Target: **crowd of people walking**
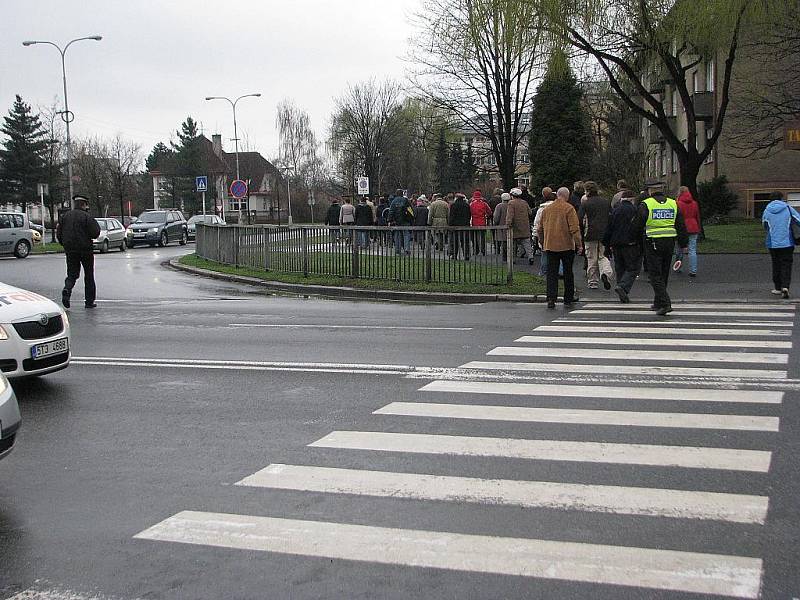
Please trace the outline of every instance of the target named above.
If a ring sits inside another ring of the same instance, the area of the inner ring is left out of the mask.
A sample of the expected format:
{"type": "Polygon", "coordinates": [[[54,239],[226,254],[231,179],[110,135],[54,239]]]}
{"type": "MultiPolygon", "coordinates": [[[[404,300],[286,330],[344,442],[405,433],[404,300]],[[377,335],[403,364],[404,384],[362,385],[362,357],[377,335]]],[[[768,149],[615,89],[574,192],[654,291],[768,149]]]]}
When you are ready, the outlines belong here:
{"type": "MultiPolygon", "coordinates": [[[[462,193],[407,196],[402,189],[386,198],[382,196],[374,203],[366,196],[360,197],[356,206],[347,198],[342,205],[333,202],[324,223],[331,226],[354,226],[358,233],[356,243],[364,249],[373,243],[394,248],[396,255],[411,254],[413,244],[424,244],[426,232],[410,230],[404,227],[434,227],[432,248],[456,260],[470,260],[471,256],[491,254],[506,256],[508,252],[533,264],[535,255],[541,253],[539,275],[547,277],[547,304],[552,309],[557,301],[559,279],[563,279],[563,301],[568,306],[576,301],[573,267],[576,256],[583,255],[588,289],[613,289],[622,303],[630,303],[630,293],[643,268],[647,273],[654,294],[652,309],[663,316],[673,311],[668,289],[669,273],[682,271],[687,260],[689,278],[698,276],[697,242],[702,230],[698,203],[687,187],[680,187],[676,199],[666,195],[663,182],[650,182],[642,192],[636,192],[621,179],[612,198],[603,197],[595,181],[575,182],[571,189],[545,187],[535,199],[523,185],[507,191],[497,188],[488,200],[476,189],[469,199],[462,193]],[[357,230],[374,225],[398,227],[395,231],[357,230]],[[488,243],[486,226],[496,226],[488,243]]],[[[788,299],[794,244],[800,237],[800,215],[776,193],[764,213],[763,220],[772,261],[774,293],[788,299]]],[[[350,242],[351,229],[344,227],[341,231],[332,229],[332,235],[350,242]]]]}

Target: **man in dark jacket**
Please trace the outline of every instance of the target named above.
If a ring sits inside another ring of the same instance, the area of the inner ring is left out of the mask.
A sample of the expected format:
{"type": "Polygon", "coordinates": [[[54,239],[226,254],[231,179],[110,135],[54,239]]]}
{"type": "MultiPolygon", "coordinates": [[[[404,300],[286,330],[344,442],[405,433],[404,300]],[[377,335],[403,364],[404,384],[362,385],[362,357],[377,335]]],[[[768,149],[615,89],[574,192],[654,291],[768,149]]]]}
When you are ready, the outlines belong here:
{"type": "Polygon", "coordinates": [[[617,284],[614,289],[622,303],[630,303],[629,293],[641,269],[642,259],[643,224],[639,217],[637,209],[633,204],[635,193],[630,190],[624,190],[620,201],[614,209],[610,217],[603,239],[603,244],[607,257],[613,257],[615,270],[617,275],[617,284]]]}
{"type": "MultiPolygon", "coordinates": [[[[470,227],[471,219],[471,211],[464,194],[457,194],[449,212],[448,223],[449,227],[470,227]]],[[[470,257],[470,252],[469,231],[465,230],[451,232],[452,238],[452,243],[450,253],[452,258],[457,259],[459,252],[459,248],[462,248],[464,259],[468,261],[470,257]]]]}
{"type": "Polygon", "coordinates": [[[96,220],[88,214],[89,202],[85,197],[75,195],[73,199],[76,207],[68,211],[62,216],[57,225],[56,234],[58,241],[64,247],[66,258],[67,275],[62,293],[62,303],[66,308],[70,308],[70,301],[71,293],[79,276],[82,266],[84,273],[85,297],[85,307],[90,308],[96,308],[96,286],[94,278],[94,267],[93,240],[100,236],[100,227],[96,220]]]}
{"type": "MultiPolygon", "coordinates": [[[[402,189],[398,189],[395,193],[394,199],[391,201],[389,215],[389,225],[396,227],[407,227],[412,225],[413,221],[413,211],[407,197],[405,197],[402,189]]],[[[411,254],[411,230],[396,230],[394,233],[395,251],[396,255],[400,255],[404,250],[406,254],[411,254]]]]}
{"type": "MultiPolygon", "coordinates": [[[[328,210],[324,221],[324,225],[334,227],[339,224],[340,213],[341,207],[337,198],[334,198],[331,203],[328,210]]],[[[336,228],[329,229],[331,241],[335,243],[338,241],[340,229],[336,228]]]]}
{"type": "Polygon", "coordinates": [[[597,289],[601,278],[606,291],[611,289],[611,279],[613,272],[610,262],[606,257],[602,242],[608,222],[611,209],[609,200],[599,195],[597,185],[592,180],[584,183],[587,198],[582,204],[578,214],[579,220],[583,227],[585,254],[587,261],[587,284],[590,289],[597,289]]]}
{"type": "MultiPolygon", "coordinates": [[[[374,225],[372,208],[367,204],[367,200],[365,196],[360,196],[358,205],[355,208],[355,225],[357,226],[370,227],[374,225]]],[[[367,248],[369,244],[369,230],[357,230],[358,246],[362,248],[367,248]]]]}

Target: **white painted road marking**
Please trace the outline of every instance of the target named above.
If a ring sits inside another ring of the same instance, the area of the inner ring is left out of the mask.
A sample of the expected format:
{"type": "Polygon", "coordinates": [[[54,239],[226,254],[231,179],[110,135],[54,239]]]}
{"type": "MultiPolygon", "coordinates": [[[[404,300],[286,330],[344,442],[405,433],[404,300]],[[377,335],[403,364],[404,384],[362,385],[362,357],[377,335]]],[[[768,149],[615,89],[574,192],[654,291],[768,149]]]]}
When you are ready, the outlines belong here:
{"type": "Polygon", "coordinates": [[[791,330],[773,329],[740,329],[706,328],[664,327],[649,327],[603,326],[578,326],[547,325],[538,327],[533,331],[559,332],[580,334],[585,333],[631,333],[642,334],[691,335],[740,336],[744,337],[757,336],[762,337],[785,336],[791,336],[791,330]]]}
{"type": "Polygon", "coordinates": [[[558,440],[523,439],[440,435],[351,431],[334,431],[308,446],[340,449],[446,455],[493,457],[536,460],[656,466],[755,472],[765,473],[769,471],[771,460],[771,452],[765,451],[701,447],[564,441],[558,440]]]}
{"type": "Polygon", "coordinates": [[[266,324],[244,323],[232,323],[227,326],[234,328],[286,328],[337,329],[398,330],[425,331],[473,331],[472,327],[438,327],[432,326],[428,327],[420,326],[389,326],[367,325],[340,325],[318,324],[266,324]]]}
{"type": "MultiPolygon", "coordinates": [[[[741,340],[729,339],[723,340],[694,338],[690,339],[682,338],[617,338],[595,337],[551,336],[528,335],[516,339],[514,343],[545,344],[585,344],[629,346],[667,346],[671,347],[678,346],[725,347],[744,348],[792,349],[792,342],[786,341],[741,340]]],[[[637,352],[632,356],[638,356],[637,352]]]]}
{"type": "MultiPolygon", "coordinates": [[[[634,326],[673,327],[677,322],[660,320],[662,319],[656,317],[643,321],[634,319],[624,320],[592,319],[578,319],[558,318],[552,322],[560,325],[565,323],[589,325],[593,324],[602,325],[612,325],[616,324],[634,326]]],[[[714,321],[688,321],[682,320],[678,323],[682,326],[692,325],[697,326],[732,327],[757,327],[774,328],[777,324],[774,322],[730,321],[726,322],[714,321]]],[[[784,324],[779,325],[788,329],[793,328],[793,323],[788,322],[784,324]]],[[[702,327],[697,330],[702,332],[702,327]]]]}
{"type": "Polygon", "coordinates": [[[549,347],[545,349],[526,347],[497,347],[486,354],[492,356],[524,356],[542,358],[576,358],[630,360],[640,361],[645,360],[688,362],[712,362],[768,364],[788,364],[788,355],[783,353],[710,352],[700,351],[693,351],[631,350],[580,348],[559,348],[549,347]]]}
{"type": "MultiPolygon", "coordinates": [[[[766,313],[754,312],[743,312],[719,311],[712,313],[702,311],[698,311],[675,309],[670,315],[670,317],[690,316],[717,317],[742,317],[755,318],[764,317],[766,313]]],[[[580,309],[571,311],[570,315],[590,315],[609,314],[641,315],[649,313],[635,310],[602,308],[604,309],[580,309]]],[[[770,318],[777,318],[793,319],[795,316],[793,312],[775,312],[769,314],[770,318]]]]}
{"type": "MultiPolygon", "coordinates": [[[[749,303],[677,303],[672,306],[677,309],[704,309],[715,310],[746,311],[763,311],[768,314],[772,311],[794,311],[796,307],[791,304],[771,304],[749,303]]],[[[604,310],[618,308],[618,310],[643,309],[646,311],[650,310],[650,303],[631,303],[623,305],[609,306],[609,303],[588,303],[580,307],[584,309],[600,309],[604,310]]],[[[714,316],[715,313],[711,312],[708,316],[714,316]]]]}
{"type": "Polygon", "coordinates": [[[183,511],[136,535],[138,539],[168,541],[180,543],[397,565],[630,586],[747,598],[758,598],[762,573],[762,561],[756,558],[519,538],[509,538],[310,521],[202,512],[183,511]]]}
{"type": "Polygon", "coordinates": [[[566,510],[658,517],[725,521],[735,523],[763,524],[768,510],[768,497],[761,496],[648,488],[500,479],[483,479],[464,477],[281,464],[272,464],[240,481],[235,485],[313,492],[438,501],[449,501],[566,510]]]}
{"type": "Polygon", "coordinates": [[[540,396],[613,399],[712,402],[778,404],[782,402],[784,393],[756,390],[743,390],[680,388],[611,386],[512,383],[498,382],[463,381],[434,381],[422,387],[419,391],[534,396],[540,396]]]}
{"type": "Polygon", "coordinates": [[[605,365],[561,363],[498,362],[478,361],[472,361],[461,366],[462,369],[513,371],[554,372],[565,374],[588,373],[595,374],[662,376],[679,376],[746,379],[787,379],[787,371],[759,369],[687,367],[623,365],[605,365]]]}
{"type": "Polygon", "coordinates": [[[469,405],[434,403],[393,402],[377,410],[372,414],[420,417],[553,423],[569,424],[654,427],[698,429],[754,431],[779,432],[779,418],[769,416],[729,415],[722,414],[647,412],[592,410],[541,408],[481,405],[469,405]]]}

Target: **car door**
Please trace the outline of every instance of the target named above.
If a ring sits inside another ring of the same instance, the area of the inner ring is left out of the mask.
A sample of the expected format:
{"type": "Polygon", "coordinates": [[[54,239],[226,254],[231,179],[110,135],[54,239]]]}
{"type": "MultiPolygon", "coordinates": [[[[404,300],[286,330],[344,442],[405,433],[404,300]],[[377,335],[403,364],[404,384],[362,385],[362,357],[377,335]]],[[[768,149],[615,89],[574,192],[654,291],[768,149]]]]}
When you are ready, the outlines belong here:
{"type": "Polygon", "coordinates": [[[4,254],[13,252],[14,237],[12,235],[12,224],[10,215],[2,213],[0,213],[0,253],[4,254]]]}
{"type": "Polygon", "coordinates": [[[166,216],[166,220],[165,229],[164,229],[167,233],[168,242],[175,241],[175,218],[173,212],[168,212],[166,216]]]}
{"type": "Polygon", "coordinates": [[[109,219],[109,225],[108,236],[109,242],[111,246],[116,246],[120,244],[122,240],[123,235],[123,231],[119,222],[115,219],[109,219]]]}

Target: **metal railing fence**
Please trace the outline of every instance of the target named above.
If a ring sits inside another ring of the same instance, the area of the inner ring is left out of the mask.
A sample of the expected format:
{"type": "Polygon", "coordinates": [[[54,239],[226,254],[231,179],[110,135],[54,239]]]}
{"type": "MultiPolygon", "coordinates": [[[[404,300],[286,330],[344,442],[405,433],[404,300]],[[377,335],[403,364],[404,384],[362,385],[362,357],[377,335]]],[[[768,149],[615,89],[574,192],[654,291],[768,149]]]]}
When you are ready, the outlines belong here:
{"type": "Polygon", "coordinates": [[[413,282],[462,283],[476,283],[505,286],[513,281],[514,245],[495,241],[501,231],[510,239],[510,229],[502,226],[472,227],[375,227],[300,225],[290,227],[282,225],[224,226],[198,224],[196,231],[196,256],[227,265],[268,271],[351,278],[413,282]]]}

